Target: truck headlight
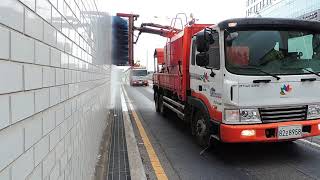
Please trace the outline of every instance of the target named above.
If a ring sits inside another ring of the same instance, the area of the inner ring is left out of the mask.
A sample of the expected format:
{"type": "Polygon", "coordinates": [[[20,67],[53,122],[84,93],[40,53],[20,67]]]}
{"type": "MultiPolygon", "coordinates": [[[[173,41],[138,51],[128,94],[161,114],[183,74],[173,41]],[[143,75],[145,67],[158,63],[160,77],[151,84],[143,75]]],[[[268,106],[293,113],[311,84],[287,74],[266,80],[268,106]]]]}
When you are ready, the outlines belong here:
{"type": "Polygon", "coordinates": [[[243,122],[261,122],[259,113],[258,109],[240,109],[240,121],[243,122]]]}
{"type": "Polygon", "coordinates": [[[228,123],[239,123],[240,118],[239,114],[239,110],[225,110],[225,122],[228,123]]]}
{"type": "Polygon", "coordinates": [[[235,110],[225,110],[225,117],[224,122],[227,124],[239,124],[243,123],[244,124],[257,123],[261,123],[261,121],[258,109],[240,109],[235,110]]]}
{"type": "Polygon", "coordinates": [[[320,106],[319,104],[315,104],[313,105],[308,105],[307,119],[315,119],[320,118],[320,106]]]}

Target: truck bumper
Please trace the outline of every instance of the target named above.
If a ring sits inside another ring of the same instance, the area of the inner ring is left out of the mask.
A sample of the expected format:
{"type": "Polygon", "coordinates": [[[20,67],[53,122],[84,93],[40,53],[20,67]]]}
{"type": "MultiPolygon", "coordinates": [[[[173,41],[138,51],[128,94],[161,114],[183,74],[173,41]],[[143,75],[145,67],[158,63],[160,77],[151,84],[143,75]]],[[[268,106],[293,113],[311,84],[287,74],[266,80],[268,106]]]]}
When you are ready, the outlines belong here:
{"type": "Polygon", "coordinates": [[[222,142],[232,143],[251,142],[270,142],[285,141],[292,140],[300,138],[286,139],[278,139],[278,128],[279,126],[302,125],[302,138],[320,135],[319,125],[320,123],[320,119],[315,120],[297,121],[284,122],[274,123],[263,124],[245,125],[232,125],[220,124],[220,138],[222,142]],[[248,136],[243,136],[241,132],[245,130],[253,130],[255,131],[254,135],[248,136]]]}

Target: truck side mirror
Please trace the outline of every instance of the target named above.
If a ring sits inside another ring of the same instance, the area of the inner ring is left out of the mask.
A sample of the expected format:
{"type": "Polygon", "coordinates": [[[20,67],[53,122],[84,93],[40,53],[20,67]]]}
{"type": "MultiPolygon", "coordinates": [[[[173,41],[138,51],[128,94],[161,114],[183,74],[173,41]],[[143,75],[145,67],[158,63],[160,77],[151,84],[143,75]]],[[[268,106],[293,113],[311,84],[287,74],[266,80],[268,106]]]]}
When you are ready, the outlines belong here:
{"type": "Polygon", "coordinates": [[[196,63],[198,66],[205,67],[209,65],[209,54],[206,52],[200,52],[202,53],[198,53],[196,56],[196,63]]]}
{"type": "Polygon", "coordinates": [[[207,52],[209,49],[209,45],[214,43],[214,39],[213,38],[212,33],[205,28],[204,30],[197,33],[196,35],[196,39],[197,51],[200,52],[207,52]]]}

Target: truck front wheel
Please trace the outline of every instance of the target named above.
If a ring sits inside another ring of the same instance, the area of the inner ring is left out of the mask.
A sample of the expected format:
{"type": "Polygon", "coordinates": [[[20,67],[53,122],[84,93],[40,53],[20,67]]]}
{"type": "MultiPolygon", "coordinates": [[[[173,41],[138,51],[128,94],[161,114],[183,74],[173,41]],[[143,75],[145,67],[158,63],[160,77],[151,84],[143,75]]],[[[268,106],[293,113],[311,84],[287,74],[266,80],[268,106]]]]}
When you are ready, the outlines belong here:
{"type": "Polygon", "coordinates": [[[207,114],[202,112],[198,110],[195,114],[192,122],[194,133],[194,135],[198,144],[202,147],[205,147],[209,145],[210,135],[209,118],[207,114]]]}

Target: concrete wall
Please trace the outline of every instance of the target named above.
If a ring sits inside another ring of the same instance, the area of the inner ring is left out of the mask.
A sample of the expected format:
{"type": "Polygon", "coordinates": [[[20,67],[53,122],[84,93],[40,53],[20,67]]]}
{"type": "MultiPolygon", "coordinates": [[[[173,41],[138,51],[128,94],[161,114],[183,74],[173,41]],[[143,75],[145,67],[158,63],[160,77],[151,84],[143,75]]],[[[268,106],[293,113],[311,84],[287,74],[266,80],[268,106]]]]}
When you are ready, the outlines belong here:
{"type": "Polygon", "coordinates": [[[110,62],[110,16],[98,13],[93,0],[1,0],[0,5],[0,152],[0,180],[43,179],[82,179],[86,180],[92,177],[97,157],[100,140],[107,121],[107,114],[109,102],[110,62]]]}

